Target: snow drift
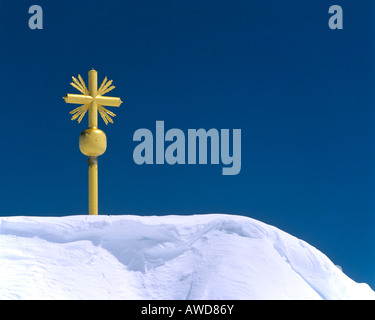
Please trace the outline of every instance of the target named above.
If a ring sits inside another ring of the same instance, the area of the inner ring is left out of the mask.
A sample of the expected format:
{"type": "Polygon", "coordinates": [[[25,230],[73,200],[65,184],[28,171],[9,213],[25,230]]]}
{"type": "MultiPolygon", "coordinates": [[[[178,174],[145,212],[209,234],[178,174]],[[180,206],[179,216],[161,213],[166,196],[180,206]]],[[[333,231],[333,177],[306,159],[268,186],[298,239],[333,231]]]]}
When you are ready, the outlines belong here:
{"type": "Polygon", "coordinates": [[[274,227],[247,217],[217,214],[186,216],[102,216],[30,217],[0,217],[0,299],[375,299],[375,292],[366,284],[359,284],[350,279],[322,253],[310,245],[274,227]]]}

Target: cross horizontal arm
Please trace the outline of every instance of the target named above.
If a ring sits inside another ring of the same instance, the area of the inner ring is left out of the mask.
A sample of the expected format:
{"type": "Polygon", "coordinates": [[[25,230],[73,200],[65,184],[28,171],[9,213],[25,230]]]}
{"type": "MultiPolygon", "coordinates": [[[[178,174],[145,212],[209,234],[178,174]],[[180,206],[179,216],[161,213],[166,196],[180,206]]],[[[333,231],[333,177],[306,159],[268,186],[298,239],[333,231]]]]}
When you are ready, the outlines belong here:
{"type": "Polygon", "coordinates": [[[120,98],[115,97],[97,96],[95,99],[98,104],[100,105],[116,107],[119,107],[122,102],[120,98]]]}
{"type": "Polygon", "coordinates": [[[63,97],[66,103],[79,104],[89,104],[94,100],[91,96],[78,94],[67,94],[65,95],[67,96],[63,97]]]}

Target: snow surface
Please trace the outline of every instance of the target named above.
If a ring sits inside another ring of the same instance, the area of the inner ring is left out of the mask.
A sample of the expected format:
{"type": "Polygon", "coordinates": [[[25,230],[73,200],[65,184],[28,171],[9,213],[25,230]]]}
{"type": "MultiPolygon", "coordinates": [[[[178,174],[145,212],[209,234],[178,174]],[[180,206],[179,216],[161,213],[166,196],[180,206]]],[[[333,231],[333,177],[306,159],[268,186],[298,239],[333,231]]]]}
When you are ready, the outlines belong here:
{"type": "Polygon", "coordinates": [[[0,299],[375,299],[375,292],[366,284],[359,284],[350,279],[322,253],[310,245],[274,227],[248,217],[218,214],[184,216],[103,216],[27,217],[0,217],[0,299]]]}

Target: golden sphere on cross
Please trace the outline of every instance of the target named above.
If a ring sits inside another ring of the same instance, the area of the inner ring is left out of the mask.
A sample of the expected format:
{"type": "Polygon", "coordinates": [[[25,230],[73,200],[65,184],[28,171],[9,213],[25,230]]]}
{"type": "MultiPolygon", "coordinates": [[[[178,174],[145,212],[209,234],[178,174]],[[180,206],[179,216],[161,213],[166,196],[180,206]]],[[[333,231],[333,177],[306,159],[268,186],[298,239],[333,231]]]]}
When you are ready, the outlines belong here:
{"type": "Polygon", "coordinates": [[[102,155],[106,151],[107,145],[107,141],[105,133],[101,130],[96,128],[88,128],[81,133],[79,139],[79,147],[81,152],[85,155],[90,157],[94,156],[98,156],[102,155]]]}

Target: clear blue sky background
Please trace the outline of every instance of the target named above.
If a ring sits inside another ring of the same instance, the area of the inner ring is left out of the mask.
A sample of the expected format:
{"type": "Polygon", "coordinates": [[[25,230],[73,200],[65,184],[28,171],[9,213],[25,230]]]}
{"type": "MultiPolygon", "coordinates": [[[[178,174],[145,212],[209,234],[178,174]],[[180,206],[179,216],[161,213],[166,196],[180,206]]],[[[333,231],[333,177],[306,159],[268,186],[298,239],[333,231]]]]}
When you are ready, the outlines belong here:
{"type": "Polygon", "coordinates": [[[78,148],[78,136],[87,126],[87,115],[80,125],[70,120],[69,112],[75,105],[66,105],[62,97],[67,93],[79,93],[69,85],[71,77],[81,74],[87,82],[87,72],[93,67],[99,72],[99,83],[106,76],[114,80],[115,89],[109,94],[121,97],[124,102],[120,109],[112,110],[117,114],[114,125],[106,126],[100,118],[99,125],[107,134],[108,150],[99,160],[100,213],[105,214],[126,214],[149,215],[209,213],[226,213],[246,215],[276,226],[312,244],[324,252],[354,280],[368,283],[375,289],[374,184],[374,10],[370,0],[352,1],[347,0],[271,1],[260,0],[118,1],[22,1],[0,1],[1,72],[0,77],[1,98],[0,183],[0,216],[29,215],[56,216],[87,213],[87,161],[78,148]],[[179,128],[186,132],[190,128],[242,129],[242,170],[238,176],[222,176],[220,165],[135,165],[132,155],[136,143],[132,141],[133,132],[140,127],[155,130],[155,120],[164,120],[166,129],[179,128]],[[44,30],[28,29],[28,7],[33,4],[41,5],[44,11],[44,30]],[[328,8],[334,4],[342,5],[344,12],[344,30],[330,31],[328,8]]]}

